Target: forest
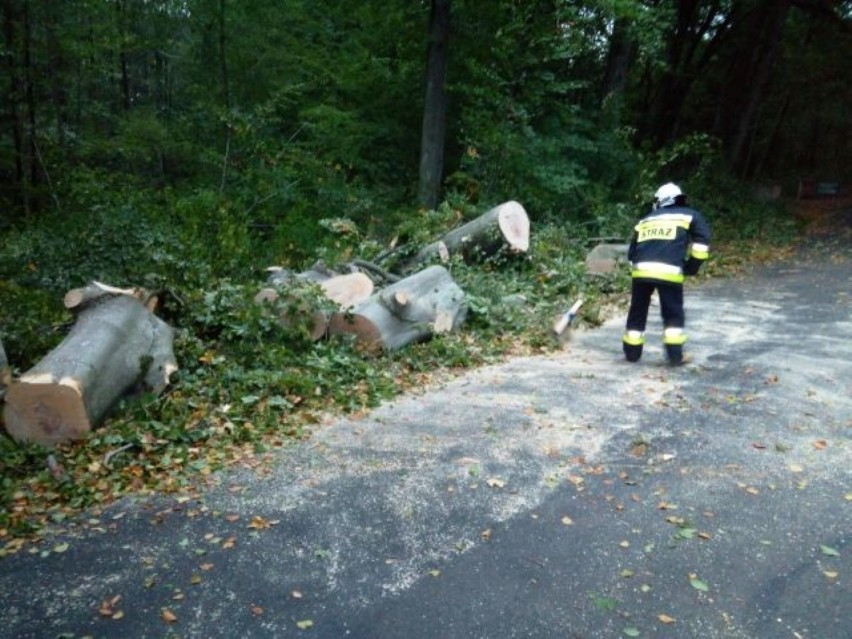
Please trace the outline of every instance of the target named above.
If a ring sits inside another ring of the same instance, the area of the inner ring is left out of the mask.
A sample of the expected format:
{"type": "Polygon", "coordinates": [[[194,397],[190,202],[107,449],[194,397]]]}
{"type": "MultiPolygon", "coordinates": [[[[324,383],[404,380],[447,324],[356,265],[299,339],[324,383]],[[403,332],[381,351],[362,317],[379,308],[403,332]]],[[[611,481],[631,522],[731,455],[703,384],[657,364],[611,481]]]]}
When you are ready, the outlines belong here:
{"type": "Polygon", "coordinates": [[[773,252],[797,230],[788,203],[824,184],[848,184],[852,176],[852,65],[852,2],[824,0],[384,0],[4,0],[1,5],[0,131],[0,336],[13,376],[27,370],[61,341],[71,325],[61,297],[91,281],[161,291],[160,316],[174,327],[178,370],[167,393],[127,404],[85,441],[49,452],[0,437],[0,535],[32,533],[70,508],[105,503],[132,489],[178,490],[226,465],[260,456],[271,447],[302,437],[325,410],[361,411],[442,371],[483,363],[519,350],[548,348],[544,326],[582,292],[589,300],[582,321],[598,322],[605,299],[625,287],[622,275],[588,282],[581,257],[599,239],[623,241],[659,184],[675,180],[714,226],[714,241],[728,248],[713,258],[705,276],[735,268],[745,256],[773,252]],[[360,257],[392,270],[399,259],[495,205],[520,201],[532,221],[530,252],[521,258],[503,253],[475,265],[452,264],[453,276],[467,294],[470,314],[463,332],[395,353],[367,358],[350,343],[315,342],[277,322],[251,301],[273,265],[300,271],[319,261],[331,265],[360,257]]]}

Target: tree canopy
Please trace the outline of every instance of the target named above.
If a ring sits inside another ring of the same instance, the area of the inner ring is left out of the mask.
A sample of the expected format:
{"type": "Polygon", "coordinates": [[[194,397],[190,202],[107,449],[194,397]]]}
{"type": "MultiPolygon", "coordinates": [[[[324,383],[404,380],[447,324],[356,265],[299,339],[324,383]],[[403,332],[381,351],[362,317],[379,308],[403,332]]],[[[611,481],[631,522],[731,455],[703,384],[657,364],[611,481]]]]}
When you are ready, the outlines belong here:
{"type": "Polygon", "coordinates": [[[204,191],[251,214],[246,221],[260,228],[311,221],[334,212],[368,222],[371,216],[460,195],[492,201],[510,197],[525,200],[536,214],[590,215],[589,192],[617,199],[636,186],[636,150],[656,152],[696,133],[717,139],[727,166],[740,179],[789,181],[810,175],[842,176],[850,165],[848,107],[852,99],[852,72],[846,60],[852,37],[852,3],[821,0],[684,0],[510,1],[454,0],[369,2],[189,0],[142,2],[127,0],[9,0],[2,5],[3,83],[0,170],[4,224],[54,208],[68,215],[86,215],[81,191],[105,187],[102,178],[180,195],[204,191]],[[445,77],[427,65],[427,52],[435,42],[435,16],[446,18],[445,77]],[[424,175],[419,153],[429,145],[433,156],[442,145],[437,176],[424,175]],[[425,198],[421,179],[435,181],[438,197],[425,198]],[[437,101],[426,86],[445,91],[437,101]]]}

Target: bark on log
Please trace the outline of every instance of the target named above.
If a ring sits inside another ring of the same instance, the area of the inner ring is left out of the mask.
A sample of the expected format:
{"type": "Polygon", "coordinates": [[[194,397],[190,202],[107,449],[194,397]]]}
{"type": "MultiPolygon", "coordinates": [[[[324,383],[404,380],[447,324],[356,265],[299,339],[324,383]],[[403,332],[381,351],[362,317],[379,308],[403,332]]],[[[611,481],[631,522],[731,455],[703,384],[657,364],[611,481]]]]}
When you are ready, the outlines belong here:
{"type": "Polygon", "coordinates": [[[67,292],[63,300],[65,308],[76,313],[105,296],[114,295],[126,295],[137,299],[153,312],[157,304],[158,299],[156,295],[142,288],[119,288],[94,281],[84,287],[73,289],[67,292]]]}
{"type": "Polygon", "coordinates": [[[143,389],[158,393],[167,385],[170,376],[177,368],[172,346],[173,330],[155,315],[136,297],[123,293],[109,293],[90,298],[82,309],[79,304],[73,308],[78,311],[75,323],[67,337],[42,360],[8,388],[4,416],[6,429],[14,439],[36,442],[50,446],[66,441],[81,439],[103,419],[115,402],[129,391],[143,389]]]}
{"type": "Polygon", "coordinates": [[[518,202],[510,201],[491,209],[477,218],[448,233],[438,240],[424,248],[405,264],[409,268],[437,258],[444,262],[458,253],[467,261],[492,255],[504,246],[514,253],[524,253],[529,250],[530,223],[525,209],[518,202]]]}
{"type": "MultiPolygon", "coordinates": [[[[332,276],[323,280],[315,279],[317,271],[310,271],[311,277],[302,277],[303,274],[295,275],[291,274],[290,278],[283,278],[279,275],[275,280],[277,288],[269,287],[262,289],[255,297],[255,303],[261,303],[265,301],[272,302],[287,294],[284,287],[288,283],[301,279],[308,281],[318,282],[325,296],[341,310],[345,310],[370,297],[374,289],[373,281],[366,275],[362,273],[353,273],[332,276]]],[[[311,315],[309,331],[313,340],[318,340],[326,335],[331,312],[325,312],[317,310],[312,311],[308,303],[293,299],[293,305],[296,315],[311,315]]],[[[286,313],[279,318],[284,324],[290,324],[298,320],[286,313]]]]}
{"type": "Polygon", "coordinates": [[[354,307],[350,313],[342,312],[333,314],[329,323],[329,335],[351,334],[362,347],[368,350],[394,350],[413,342],[426,340],[433,335],[457,329],[464,321],[468,309],[465,294],[443,266],[434,265],[387,287],[354,307]]]}

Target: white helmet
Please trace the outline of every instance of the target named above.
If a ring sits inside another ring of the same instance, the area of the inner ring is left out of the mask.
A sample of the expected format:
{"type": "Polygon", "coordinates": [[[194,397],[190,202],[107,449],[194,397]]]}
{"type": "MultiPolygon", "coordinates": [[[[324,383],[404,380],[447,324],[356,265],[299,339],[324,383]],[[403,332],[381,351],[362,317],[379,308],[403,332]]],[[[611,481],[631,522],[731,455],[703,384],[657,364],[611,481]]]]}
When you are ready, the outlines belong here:
{"type": "Polygon", "coordinates": [[[677,198],[683,196],[683,193],[677,185],[673,183],[667,183],[660,187],[655,194],[655,208],[670,206],[676,203],[677,198]]]}

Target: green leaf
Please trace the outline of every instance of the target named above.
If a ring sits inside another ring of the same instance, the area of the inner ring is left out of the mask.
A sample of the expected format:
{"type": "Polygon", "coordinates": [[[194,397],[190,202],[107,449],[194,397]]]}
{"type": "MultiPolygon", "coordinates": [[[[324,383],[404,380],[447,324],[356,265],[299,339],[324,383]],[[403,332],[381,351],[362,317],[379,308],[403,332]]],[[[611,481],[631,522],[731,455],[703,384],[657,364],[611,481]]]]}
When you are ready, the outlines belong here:
{"type": "Polygon", "coordinates": [[[590,598],[593,604],[598,610],[605,611],[615,610],[619,602],[613,598],[601,596],[591,593],[590,598]]]}
{"type": "Polygon", "coordinates": [[[704,592],[706,592],[709,590],[709,586],[701,580],[697,578],[692,578],[694,579],[690,579],[690,585],[697,590],[704,592]]]}
{"type": "Polygon", "coordinates": [[[299,629],[303,630],[311,628],[314,625],[312,620],[308,619],[304,620],[302,620],[297,622],[296,624],[299,629]]]}
{"type": "Polygon", "coordinates": [[[634,627],[626,627],[623,631],[624,635],[631,637],[637,637],[641,634],[640,630],[634,627]]]}
{"type": "Polygon", "coordinates": [[[835,549],[821,544],[820,549],[823,554],[829,556],[833,556],[835,557],[840,556],[840,552],[835,549]]]}

